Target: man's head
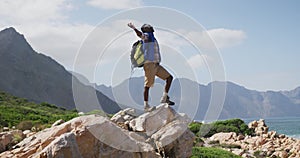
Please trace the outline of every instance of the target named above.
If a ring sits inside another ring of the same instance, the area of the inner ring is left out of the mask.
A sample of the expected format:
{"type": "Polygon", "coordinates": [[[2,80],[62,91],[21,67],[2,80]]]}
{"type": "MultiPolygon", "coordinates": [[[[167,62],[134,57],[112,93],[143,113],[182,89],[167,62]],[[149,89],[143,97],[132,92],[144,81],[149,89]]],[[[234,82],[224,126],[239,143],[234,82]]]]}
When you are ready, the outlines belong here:
{"type": "Polygon", "coordinates": [[[148,32],[154,32],[154,31],[153,27],[149,24],[144,24],[141,28],[141,29],[143,33],[148,32]]]}

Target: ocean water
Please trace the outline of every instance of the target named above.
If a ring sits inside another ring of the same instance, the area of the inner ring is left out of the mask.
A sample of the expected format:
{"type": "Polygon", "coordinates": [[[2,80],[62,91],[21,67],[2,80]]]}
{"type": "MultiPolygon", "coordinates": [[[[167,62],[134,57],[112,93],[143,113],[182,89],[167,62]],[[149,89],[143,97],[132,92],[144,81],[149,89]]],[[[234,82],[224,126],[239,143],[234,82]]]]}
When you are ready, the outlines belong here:
{"type": "MultiPolygon", "coordinates": [[[[267,126],[269,127],[269,131],[276,131],[277,133],[284,134],[290,137],[297,138],[295,139],[300,139],[300,117],[287,117],[283,118],[268,118],[264,119],[267,126]]],[[[260,120],[258,119],[243,119],[247,124],[252,121],[255,120],[260,120]]]]}

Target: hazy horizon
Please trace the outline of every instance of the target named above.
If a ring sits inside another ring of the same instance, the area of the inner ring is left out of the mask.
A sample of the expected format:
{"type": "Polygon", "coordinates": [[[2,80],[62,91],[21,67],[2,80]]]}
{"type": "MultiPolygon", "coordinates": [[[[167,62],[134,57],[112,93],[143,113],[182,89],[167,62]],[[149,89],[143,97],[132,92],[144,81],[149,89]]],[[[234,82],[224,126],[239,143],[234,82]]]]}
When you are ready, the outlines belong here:
{"type": "Polygon", "coordinates": [[[174,76],[179,78],[183,77],[188,78],[202,84],[206,84],[215,80],[230,81],[251,89],[262,91],[271,90],[275,91],[284,90],[292,90],[300,85],[300,76],[299,69],[300,49],[298,45],[300,34],[299,28],[300,21],[299,1],[254,1],[244,2],[235,0],[225,1],[199,1],[195,0],[184,2],[178,0],[172,1],[147,1],[141,0],[117,2],[113,0],[103,4],[100,0],[77,1],[71,0],[47,1],[43,0],[39,1],[30,0],[25,2],[21,0],[14,1],[0,1],[0,29],[12,27],[25,36],[32,47],[38,52],[50,56],[69,70],[84,74],[91,82],[108,85],[118,83],[130,76],[130,69],[129,52],[132,44],[138,39],[132,30],[125,25],[129,22],[134,22],[139,29],[142,23],[151,23],[154,27],[156,37],[161,45],[162,63],[174,76]],[[184,16],[199,25],[189,25],[184,22],[184,16]],[[215,70],[213,66],[219,64],[222,68],[216,75],[212,74],[215,70]],[[201,50],[193,48],[192,38],[199,43],[201,50]],[[174,12],[166,17],[158,11],[174,12]],[[143,13],[143,10],[157,10],[153,14],[143,13]],[[108,48],[104,56],[99,57],[104,48],[108,48]],[[91,42],[85,49],[84,42],[91,42]],[[210,52],[214,46],[214,55],[210,52]],[[140,17],[135,14],[141,11],[140,17]],[[80,55],[82,49],[84,54],[80,55]],[[75,65],[80,67],[74,69],[75,65]],[[112,41],[112,45],[107,44],[112,41]]]}

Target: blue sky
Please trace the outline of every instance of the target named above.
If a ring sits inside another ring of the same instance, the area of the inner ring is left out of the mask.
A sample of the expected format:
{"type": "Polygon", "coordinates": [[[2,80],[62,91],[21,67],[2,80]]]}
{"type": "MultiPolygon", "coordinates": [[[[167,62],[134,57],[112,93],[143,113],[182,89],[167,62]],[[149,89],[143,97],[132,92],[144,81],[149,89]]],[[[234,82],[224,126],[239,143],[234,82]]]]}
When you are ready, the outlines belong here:
{"type": "MultiPolygon", "coordinates": [[[[55,0],[51,1],[41,0],[17,0],[13,1],[4,0],[0,2],[0,29],[12,26],[25,36],[36,51],[50,56],[63,65],[69,70],[73,70],[74,64],[82,45],[88,38],[95,28],[101,29],[102,22],[109,20],[111,16],[119,15],[133,8],[148,6],[166,7],[178,11],[191,18],[203,26],[202,30],[207,30],[211,38],[215,41],[221,58],[223,62],[226,79],[251,89],[260,90],[290,90],[300,86],[300,75],[299,71],[300,65],[300,50],[299,46],[300,36],[300,10],[299,12],[300,2],[296,0],[281,1],[277,0],[258,1],[220,0],[201,1],[197,0],[184,1],[176,0],[153,1],[131,0],[86,0],[55,0]]],[[[180,68],[180,64],[184,65],[184,61],[174,57],[181,54],[195,71],[191,72],[197,81],[203,84],[207,84],[213,80],[206,65],[199,60],[204,59],[207,63],[214,64],[215,59],[205,54],[198,55],[191,53],[194,49],[187,44],[181,46],[180,51],[176,55],[176,49],[172,45],[168,48],[168,38],[176,39],[173,34],[157,29],[156,34],[158,39],[163,43],[162,54],[168,51],[174,51],[172,57],[165,55],[162,62],[175,76],[191,78],[189,74],[185,74],[188,67],[180,68]]],[[[123,54],[116,54],[112,57],[107,57],[111,63],[119,62],[113,65],[104,62],[104,66],[88,64],[91,59],[95,57],[91,52],[82,56],[82,68],[77,71],[88,77],[91,82],[110,84],[114,75],[117,84],[127,77],[130,71],[125,60],[129,58],[123,54]],[[109,75],[110,68],[117,71],[109,75]],[[124,58],[115,58],[119,55],[124,58]],[[123,76],[120,72],[124,72],[123,76]]],[[[116,26],[103,32],[99,38],[105,40],[104,38],[111,39],[110,35],[117,35],[130,30],[126,26],[126,21],[118,21],[116,26]]],[[[131,43],[137,39],[134,34],[127,33],[122,36],[126,42],[114,51],[125,49],[129,51],[131,43]]],[[[144,22],[130,16],[123,18],[137,22],[137,27],[144,22]]],[[[165,26],[158,22],[154,23],[155,27],[165,26]]],[[[170,21],[176,21],[176,17],[170,15],[170,21]]],[[[147,17],[142,17],[147,22],[152,21],[147,17]]],[[[101,45],[99,40],[92,45],[101,45]]],[[[142,75],[142,71],[138,71],[136,75],[142,75]]],[[[179,19],[178,26],[183,25],[179,19]]],[[[182,30],[188,27],[183,26],[182,30]]]]}

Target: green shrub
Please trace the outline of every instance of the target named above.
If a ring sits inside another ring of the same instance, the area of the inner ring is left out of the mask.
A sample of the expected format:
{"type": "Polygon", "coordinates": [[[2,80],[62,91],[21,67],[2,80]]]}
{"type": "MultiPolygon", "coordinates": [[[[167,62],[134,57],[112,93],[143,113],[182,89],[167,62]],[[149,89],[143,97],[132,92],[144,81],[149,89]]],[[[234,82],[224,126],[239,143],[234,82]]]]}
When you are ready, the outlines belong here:
{"type": "Polygon", "coordinates": [[[244,124],[242,124],[240,128],[243,132],[244,135],[249,135],[253,136],[255,133],[254,129],[253,128],[249,128],[248,125],[244,124]]]}
{"type": "Polygon", "coordinates": [[[195,134],[197,134],[199,131],[201,127],[202,123],[198,122],[193,122],[189,124],[188,128],[195,134]]]}
{"type": "Polygon", "coordinates": [[[198,137],[196,137],[195,140],[196,143],[204,143],[204,140],[202,138],[198,137]]]}
{"type": "Polygon", "coordinates": [[[30,129],[34,126],[33,125],[32,121],[24,121],[20,122],[17,126],[18,129],[23,130],[32,130],[30,129]]]}
{"type": "Polygon", "coordinates": [[[13,142],[12,140],[13,144],[16,144],[23,140],[23,139],[20,135],[16,134],[14,135],[13,136],[13,142]]]}
{"type": "Polygon", "coordinates": [[[212,130],[213,126],[212,124],[203,124],[200,129],[198,133],[197,132],[197,136],[202,137],[206,137],[206,135],[212,135],[216,132],[212,130]]]}
{"type": "Polygon", "coordinates": [[[44,102],[43,102],[39,105],[44,106],[51,108],[59,108],[55,105],[44,102]]]}
{"type": "Polygon", "coordinates": [[[5,120],[4,119],[0,113],[0,128],[7,127],[9,126],[7,125],[9,125],[7,121],[5,120]]]}
{"type": "Polygon", "coordinates": [[[241,157],[234,154],[228,151],[223,150],[218,148],[202,147],[194,147],[192,151],[193,154],[191,158],[241,158],[241,157]]]}
{"type": "Polygon", "coordinates": [[[253,129],[249,129],[247,125],[245,124],[243,120],[239,119],[230,119],[228,120],[222,121],[218,121],[208,124],[203,124],[198,122],[194,122],[189,125],[189,129],[197,135],[195,136],[202,137],[210,137],[216,133],[223,132],[234,132],[238,134],[248,135],[252,135],[254,134],[254,130],[253,129]]]}

